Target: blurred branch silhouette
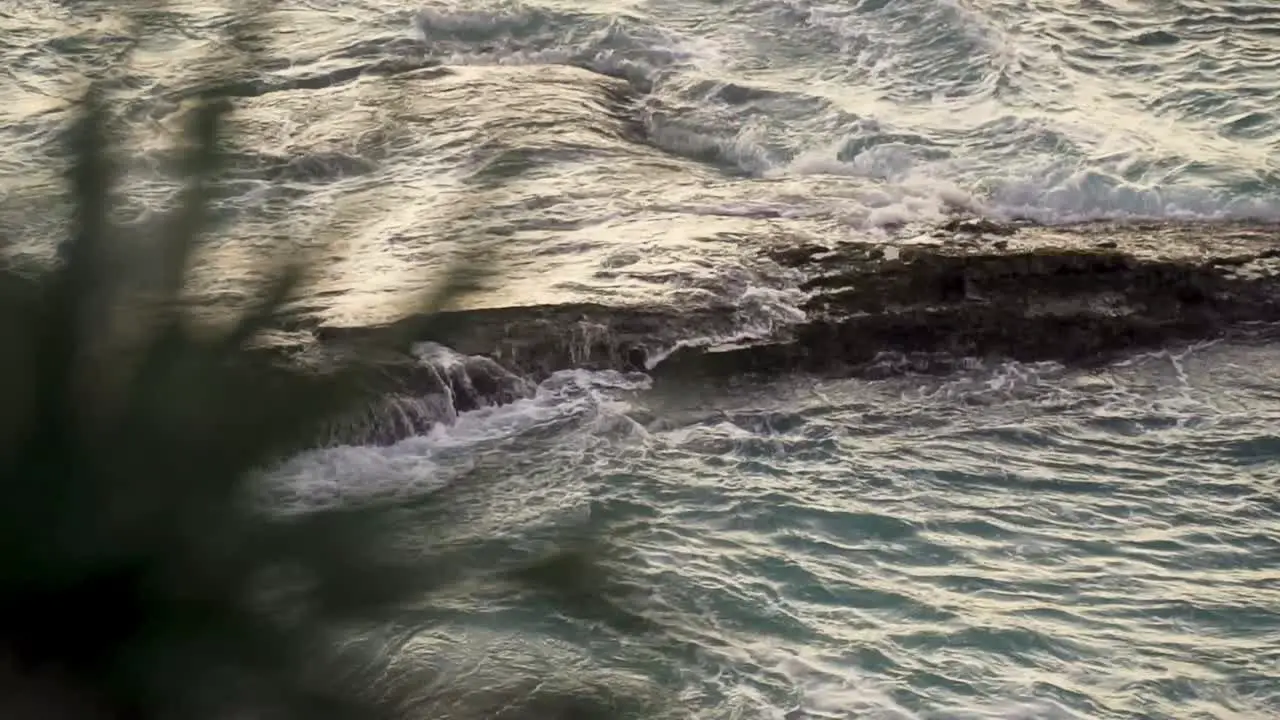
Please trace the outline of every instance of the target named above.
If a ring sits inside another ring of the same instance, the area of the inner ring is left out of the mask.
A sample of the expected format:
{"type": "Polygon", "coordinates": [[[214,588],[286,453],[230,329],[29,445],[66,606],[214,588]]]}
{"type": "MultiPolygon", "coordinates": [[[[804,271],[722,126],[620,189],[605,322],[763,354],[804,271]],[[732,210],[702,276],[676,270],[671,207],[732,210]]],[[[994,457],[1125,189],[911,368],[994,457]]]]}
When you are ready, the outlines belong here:
{"type": "MultiPolygon", "coordinates": [[[[182,185],[174,208],[144,231],[112,221],[118,180],[105,83],[96,80],[78,106],[66,137],[71,224],[55,268],[35,274],[10,267],[0,275],[0,662],[0,717],[18,719],[362,718],[401,716],[421,700],[415,687],[397,687],[376,642],[395,629],[396,609],[464,580],[511,584],[550,595],[564,611],[639,628],[634,616],[615,613],[601,590],[608,582],[590,550],[562,550],[486,574],[441,554],[410,553],[398,538],[400,509],[385,502],[289,515],[262,511],[248,497],[254,472],[313,443],[325,422],[365,401],[367,368],[354,361],[342,367],[304,369],[247,345],[279,319],[307,273],[305,263],[277,264],[254,306],[221,334],[193,328],[180,297],[201,237],[210,227],[209,199],[221,165],[229,98],[206,88],[190,114],[177,171],[182,185]]],[[[473,288],[474,265],[462,264],[422,296],[417,311],[423,322],[382,338],[383,343],[402,348],[432,335],[433,310],[473,288]]],[[[245,34],[234,46],[248,64],[262,51],[245,34]]],[[[235,32],[262,26],[252,12],[235,32]]],[[[448,503],[447,492],[430,502],[448,503]]]]}

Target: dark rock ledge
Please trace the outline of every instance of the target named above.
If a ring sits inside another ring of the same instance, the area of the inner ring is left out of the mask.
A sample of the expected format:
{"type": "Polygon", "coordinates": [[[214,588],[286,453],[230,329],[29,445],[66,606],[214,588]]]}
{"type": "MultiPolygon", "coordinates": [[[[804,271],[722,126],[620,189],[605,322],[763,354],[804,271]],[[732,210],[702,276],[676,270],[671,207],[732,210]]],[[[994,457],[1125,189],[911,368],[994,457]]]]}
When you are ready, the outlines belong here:
{"type": "MultiPolygon", "coordinates": [[[[906,360],[897,367],[934,372],[945,371],[964,358],[1060,361],[1075,365],[1109,360],[1127,352],[1223,336],[1229,332],[1280,320],[1280,225],[1253,223],[1095,223],[1058,227],[957,220],[919,237],[834,246],[777,247],[765,252],[772,261],[797,270],[809,295],[805,320],[768,337],[732,346],[692,346],[677,350],[654,365],[655,354],[691,338],[732,334],[732,307],[685,310],[577,305],[516,307],[450,312],[446,344],[474,360],[450,377],[425,371],[389,372],[413,396],[447,393],[470,404],[508,401],[519,394],[516,377],[535,379],[572,367],[627,370],[648,369],[658,382],[695,379],[699,382],[792,371],[856,375],[886,372],[885,355],[906,360]]],[[[360,348],[387,328],[315,328],[321,346],[360,348]]]]}
{"type": "Polygon", "coordinates": [[[1026,225],[1000,225],[984,221],[956,221],[930,234],[896,243],[781,249],[772,254],[778,262],[797,268],[806,276],[808,320],[777,341],[684,360],[683,365],[725,373],[751,369],[859,373],[884,352],[918,358],[918,369],[946,369],[961,358],[1049,360],[1078,364],[1106,361],[1124,353],[1176,343],[1214,338],[1247,325],[1280,321],[1280,226],[1251,223],[1093,223],[1054,228],[1026,225]]]}
{"type": "MultiPolygon", "coordinates": [[[[1087,362],[1172,342],[1213,338],[1242,323],[1280,321],[1280,226],[1251,223],[1096,223],[1056,227],[957,221],[926,235],[894,241],[777,248],[767,253],[776,262],[799,270],[811,295],[805,306],[808,319],[772,337],[736,348],[693,347],[678,351],[652,369],[657,375],[701,368],[714,374],[798,370],[855,374],[880,353],[935,353],[949,356],[1087,362]]],[[[444,341],[461,353],[488,356],[513,371],[535,378],[569,367],[641,369],[654,351],[695,337],[731,334],[732,307],[710,307],[697,310],[572,304],[460,311],[448,314],[452,331],[444,341]]],[[[322,344],[357,345],[378,335],[383,329],[320,327],[315,331],[322,344]]]]}

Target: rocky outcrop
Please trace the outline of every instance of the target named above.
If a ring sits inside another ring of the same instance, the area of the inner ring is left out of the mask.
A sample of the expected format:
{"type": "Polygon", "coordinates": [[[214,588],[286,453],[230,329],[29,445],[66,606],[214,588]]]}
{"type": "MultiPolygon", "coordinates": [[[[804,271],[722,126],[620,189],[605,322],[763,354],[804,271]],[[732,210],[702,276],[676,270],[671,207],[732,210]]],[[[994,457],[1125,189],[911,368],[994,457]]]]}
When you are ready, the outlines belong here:
{"type": "MultiPolygon", "coordinates": [[[[884,353],[949,358],[1000,358],[1086,362],[1171,342],[1210,338],[1246,323],[1280,320],[1280,226],[1240,223],[1095,223],[1058,227],[957,220],[921,236],[834,246],[775,247],[766,253],[774,262],[797,270],[809,295],[804,307],[807,318],[772,335],[729,346],[691,344],[650,369],[659,375],[691,371],[717,375],[798,370],[858,373],[884,353]]],[[[535,377],[569,367],[641,369],[654,364],[655,354],[693,338],[733,335],[732,307],[707,307],[694,310],[576,304],[451,312],[447,344],[463,354],[489,356],[512,370],[535,377]]],[[[375,336],[381,329],[320,327],[316,333],[323,343],[351,344],[375,336]]]]}
{"type": "Polygon", "coordinates": [[[873,361],[889,352],[907,360],[909,368],[947,370],[956,360],[975,357],[1086,363],[1106,360],[1120,353],[1177,342],[1213,338],[1248,325],[1280,321],[1280,226],[1245,223],[1098,223],[1053,227],[958,220],[927,234],[895,242],[778,249],[771,254],[780,263],[799,269],[806,277],[808,320],[792,329],[788,337],[722,352],[673,357],[671,370],[723,373],[755,370],[884,371],[885,365],[873,361]]]}
{"type": "MultiPolygon", "coordinates": [[[[361,375],[363,394],[373,399],[368,405],[331,421],[324,427],[318,440],[321,445],[349,444],[386,445],[411,436],[423,434],[437,424],[452,422],[459,414],[488,406],[508,404],[533,393],[535,386],[530,380],[507,369],[493,359],[479,355],[464,356],[438,344],[399,351],[377,346],[380,339],[371,338],[359,351],[362,365],[370,371],[361,375]]],[[[287,360],[318,372],[331,363],[343,361],[343,356],[352,348],[312,347],[299,354],[296,346],[278,345],[263,349],[274,352],[283,351],[287,360]]]]}
{"type": "MultiPolygon", "coordinates": [[[[521,375],[541,379],[556,371],[571,368],[633,370],[649,370],[658,353],[690,338],[734,332],[733,308],[726,305],[683,310],[672,308],[634,306],[618,307],[587,303],[539,305],[447,311],[437,324],[443,331],[431,339],[465,355],[489,357],[521,375]]],[[[382,333],[401,332],[395,324],[378,327],[316,327],[314,333],[322,345],[356,349],[377,341],[382,333]]],[[[414,317],[403,322],[417,322],[414,317]]]]}
{"type": "MultiPolygon", "coordinates": [[[[971,358],[1061,361],[1076,364],[1104,361],[1120,354],[1177,342],[1209,339],[1280,320],[1280,226],[1251,223],[1096,223],[1059,227],[957,220],[924,235],[835,246],[774,247],[764,252],[772,262],[795,270],[806,293],[805,318],[769,334],[726,342],[691,342],[699,338],[726,338],[734,336],[734,308],[726,306],[685,309],[571,304],[456,311],[444,314],[444,335],[433,338],[459,353],[451,360],[433,363],[405,357],[386,361],[388,405],[360,430],[372,441],[386,441],[422,430],[452,412],[512,400],[530,391],[520,378],[537,379],[566,368],[648,370],[658,382],[683,380],[710,381],[760,373],[806,372],[866,375],[906,369],[939,373],[971,358]],[[448,407],[428,409],[423,397],[448,397],[448,407]]],[[[313,330],[322,347],[360,350],[397,327],[318,327],[313,330]]]]}

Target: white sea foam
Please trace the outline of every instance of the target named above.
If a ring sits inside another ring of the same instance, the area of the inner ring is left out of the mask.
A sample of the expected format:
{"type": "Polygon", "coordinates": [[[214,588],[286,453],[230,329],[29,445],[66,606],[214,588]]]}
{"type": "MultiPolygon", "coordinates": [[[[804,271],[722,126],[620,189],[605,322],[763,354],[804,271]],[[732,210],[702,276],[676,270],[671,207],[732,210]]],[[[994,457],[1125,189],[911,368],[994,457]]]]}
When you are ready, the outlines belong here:
{"type": "MultiPolygon", "coordinates": [[[[459,413],[453,421],[436,424],[427,434],[410,437],[385,447],[343,445],[306,451],[272,470],[266,480],[270,503],[289,511],[362,501],[377,497],[413,497],[427,493],[471,471],[475,454],[528,434],[577,428],[610,436],[623,436],[644,430],[625,415],[631,409],[626,396],[649,385],[645,375],[603,371],[569,370],[556,373],[537,386],[533,396],[508,404],[459,413]]],[[[439,348],[425,349],[421,350],[438,356],[439,348]]],[[[567,442],[560,449],[568,451],[567,442]]]]}

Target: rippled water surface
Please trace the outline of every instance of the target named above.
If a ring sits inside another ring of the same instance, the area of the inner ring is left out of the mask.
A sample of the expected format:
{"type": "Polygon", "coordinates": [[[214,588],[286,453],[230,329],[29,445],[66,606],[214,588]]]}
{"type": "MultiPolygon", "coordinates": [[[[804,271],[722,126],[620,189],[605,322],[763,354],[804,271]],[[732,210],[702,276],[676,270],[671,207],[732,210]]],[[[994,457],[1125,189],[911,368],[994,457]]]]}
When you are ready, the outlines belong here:
{"type": "MultiPolygon", "coordinates": [[[[786,272],[758,261],[762,246],[853,240],[939,220],[953,209],[1050,221],[1122,216],[1280,218],[1280,5],[1255,0],[709,0],[405,2],[394,0],[275,2],[264,57],[246,75],[217,64],[229,14],[211,3],[175,3],[150,19],[161,33],[127,53],[126,26],[107,2],[0,1],[0,229],[28,253],[47,254],[64,214],[54,200],[56,134],[84,73],[111,77],[132,149],[125,160],[140,219],[165,201],[169,188],[158,179],[186,86],[200,75],[238,84],[235,153],[204,289],[231,296],[256,251],[337,239],[315,309],[340,319],[360,318],[421,280],[415,273],[467,232],[499,238],[504,284],[476,302],[498,306],[561,302],[732,304],[746,334],[795,321],[799,294],[786,272]]],[[[683,710],[704,718],[1280,718],[1280,358],[1274,348],[1219,345],[1157,353],[1086,373],[1042,364],[976,366],[953,377],[855,381],[796,377],[768,385],[693,386],[616,373],[560,372],[516,404],[461,414],[452,424],[387,447],[336,447],[298,457],[274,475],[278,501],[300,508],[390,491],[411,500],[447,482],[477,490],[476,532],[533,538],[585,525],[610,532],[635,553],[627,568],[648,582],[643,604],[680,642],[656,649],[514,603],[474,607],[425,639],[535,670],[597,671],[617,685],[648,677],[683,710]]],[[[467,678],[501,685],[501,665],[477,656],[467,678]]]]}
{"type": "Polygon", "coordinates": [[[308,503],[457,481],[482,483],[496,527],[533,536],[557,527],[608,527],[640,555],[629,567],[654,587],[649,608],[698,649],[653,657],[553,621],[532,622],[516,607],[469,622],[539,636],[578,638],[607,666],[676,672],[681,701],[701,717],[775,717],[799,707],[806,717],[1264,718],[1280,712],[1280,574],[1280,511],[1276,462],[1280,409],[1276,351],[1219,346],[1151,355],[1089,374],[1048,365],[979,368],[949,379],[902,378],[876,383],[802,380],[730,393],[651,387],[643,377],[565,372],[544,383],[535,399],[464,416],[452,427],[384,449],[332,449],[300,458],[281,474],[292,502],[308,503]]]}

